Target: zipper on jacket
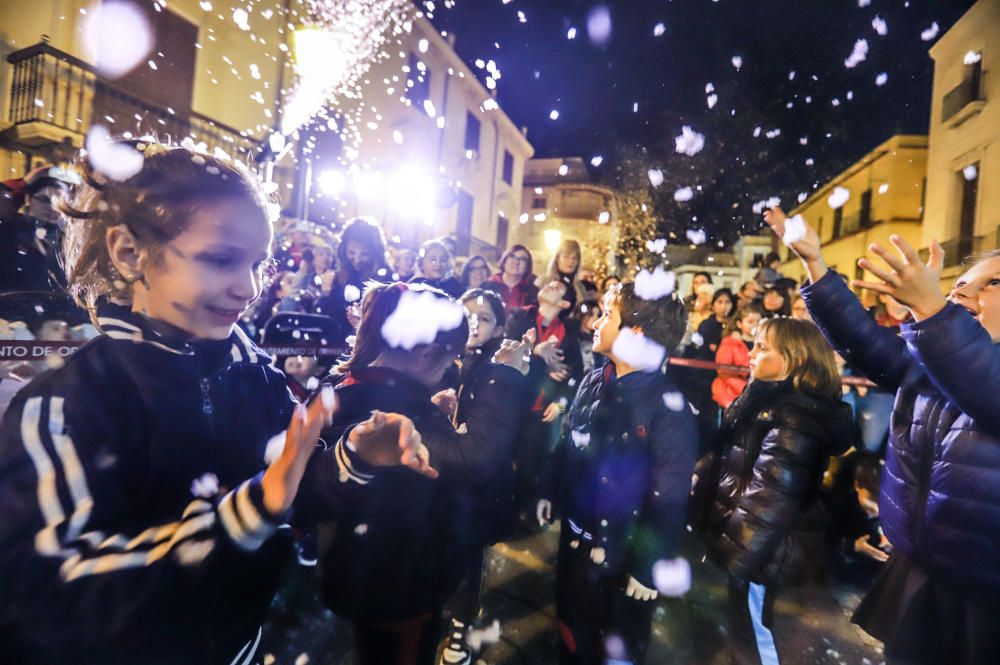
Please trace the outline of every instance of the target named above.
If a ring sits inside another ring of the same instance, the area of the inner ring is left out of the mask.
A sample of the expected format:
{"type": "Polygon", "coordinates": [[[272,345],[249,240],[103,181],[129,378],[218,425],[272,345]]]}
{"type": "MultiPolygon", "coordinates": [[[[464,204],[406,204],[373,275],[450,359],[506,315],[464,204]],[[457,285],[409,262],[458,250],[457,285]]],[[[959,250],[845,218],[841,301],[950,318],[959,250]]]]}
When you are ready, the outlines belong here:
{"type": "Polygon", "coordinates": [[[214,412],[214,410],[210,394],[210,379],[206,377],[207,378],[202,378],[200,383],[202,395],[202,410],[204,414],[211,416],[214,412]]]}

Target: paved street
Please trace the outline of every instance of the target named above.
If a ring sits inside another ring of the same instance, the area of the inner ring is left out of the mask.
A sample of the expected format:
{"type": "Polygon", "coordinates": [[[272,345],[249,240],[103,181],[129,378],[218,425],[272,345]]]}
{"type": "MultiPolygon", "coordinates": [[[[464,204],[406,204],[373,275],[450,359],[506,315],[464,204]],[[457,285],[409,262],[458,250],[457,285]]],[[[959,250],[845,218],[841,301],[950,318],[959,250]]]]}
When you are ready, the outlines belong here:
{"type": "MultiPolygon", "coordinates": [[[[557,661],[554,594],[555,532],[546,532],[503,543],[490,550],[490,568],[483,600],[487,616],[501,620],[502,634],[501,641],[484,649],[478,661],[490,665],[546,665],[557,661]]],[[[775,610],[783,662],[792,665],[880,665],[883,661],[880,645],[849,622],[849,616],[860,597],[860,589],[835,581],[828,589],[814,586],[787,592],[778,598],[775,610]]],[[[648,665],[722,665],[728,662],[725,647],[725,575],[711,564],[702,563],[697,543],[691,538],[685,548],[693,567],[695,579],[692,591],[682,600],[659,600],[654,622],[654,638],[647,660],[648,665]]],[[[284,637],[265,636],[261,663],[280,665],[353,665],[348,627],[325,612],[318,612],[304,620],[298,617],[283,624],[284,637]]],[[[302,583],[302,598],[308,597],[307,576],[302,583]]]]}

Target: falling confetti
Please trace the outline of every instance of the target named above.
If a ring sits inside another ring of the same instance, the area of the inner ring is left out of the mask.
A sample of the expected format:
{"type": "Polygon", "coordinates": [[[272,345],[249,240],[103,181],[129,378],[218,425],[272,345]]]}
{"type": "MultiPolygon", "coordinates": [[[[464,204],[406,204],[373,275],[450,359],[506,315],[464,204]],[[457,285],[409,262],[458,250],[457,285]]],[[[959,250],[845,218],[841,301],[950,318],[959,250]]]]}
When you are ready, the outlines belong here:
{"type": "Polygon", "coordinates": [[[83,37],[82,42],[87,57],[103,75],[111,79],[116,79],[126,74],[146,59],[153,46],[154,40],[152,30],[145,16],[137,7],[125,2],[106,2],[87,14],[82,24],[83,37]],[[109,35],[128,35],[128,39],[108,38],[109,35]]]}
{"type": "Polygon", "coordinates": [[[681,135],[675,138],[675,152],[690,156],[694,156],[704,148],[705,139],[704,135],[697,132],[688,126],[683,126],[681,135]]]}
{"type": "Polygon", "coordinates": [[[690,229],[686,231],[686,236],[689,242],[695,245],[700,245],[705,243],[707,239],[705,231],[700,229],[690,229]]]}
{"type": "Polygon", "coordinates": [[[554,121],[558,119],[560,115],[559,111],[554,109],[550,111],[549,115],[549,119],[554,121]]]}
{"type": "Polygon", "coordinates": [[[877,14],[872,21],[872,26],[876,33],[881,36],[886,36],[888,33],[888,25],[886,21],[879,16],[877,14]]]}
{"type": "Polygon", "coordinates": [[[733,66],[737,71],[741,70],[743,63],[743,58],[737,55],[732,57],[731,62],[733,66]]]}
{"type": "Polygon", "coordinates": [[[647,173],[648,178],[652,186],[655,188],[659,187],[664,181],[664,175],[660,169],[649,169],[647,173]]]}
{"type": "Polygon", "coordinates": [[[690,201],[694,196],[693,190],[690,186],[686,186],[680,188],[675,191],[674,196],[674,200],[678,202],[683,202],[690,201]]]}
{"type": "Polygon", "coordinates": [[[807,235],[807,227],[804,218],[800,215],[796,215],[786,219],[784,232],[782,236],[782,241],[786,246],[790,246],[805,239],[807,235]]]}
{"type": "Polygon", "coordinates": [[[940,27],[937,22],[933,22],[931,26],[921,32],[921,39],[924,41],[930,41],[936,38],[940,30],[940,27]]]}
{"type": "Polygon", "coordinates": [[[965,55],[963,59],[963,64],[968,65],[974,65],[982,60],[982,56],[981,52],[973,51],[969,50],[965,55]]]}
{"type": "Polygon", "coordinates": [[[657,23],[654,27],[653,31],[654,37],[659,37],[666,33],[666,28],[665,24],[661,22],[662,23],[657,23]]]}
{"type": "Polygon", "coordinates": [[[604,160],[603,156],[593,156],[590,162],[593,167],[598,167],[602,164],[604,160]]]}
{"type": "Polygon", "coordinates": [[[841,208],[850,198],[850,191],[842,186],[837,186],[829,197],[828,202],[829,206],[833,209],[841,208]]]}
{"type": "Polygon", "coordinates": [[[684,410],[686,405],[686,401],[683,394],[679,392],[668,392],[661,395],[665,406],[671,411],[676,412],[680,412],[684,410]]]}
{"type": "Polygon", "coordinates": [[[966,181],[970,181],[975,180],[978,176],[978,168],[974,163],[963,168],[962,172],[964,177],[966,181]]]}
{"type": "Polygon", "coordinates": [[[592,9],[587,18],[587,30],[589,39],[596,45],[603,45],[610,39],[612,31],[612,21],[610,12],[606,6],[601,5],[592,9]]]}
{"type": "Polygon", "coordinates": [[[428,292],[408,291],[403,293],[396,308],[383,325],[381,331],[383,337],[390,347],[410,350],[419,345],[432,343],[440,331],[452,330],[461,325],[464,319],[464,311],[462,306],[454,301],[441,299],[428,292]]]}
{"type": "MultiPolygon", "coordinates": [[[[667,271],[661,266],[657,266],[654,271],[642,270],[636,275],[634,286],[636,295],[645,300],[653,301],[672,294],[676,289],[676,274],[672,271],[667,271]]],[[[663,240],[664,246],[667,241],[663,240]]]]}
{"type": "Polygon", "coordinates": [[[641,371],[655,371],[660,368],[666,356],[666,351],[664,347],[631,328],[622,328],[612,346],[612,354],[619,359],[641,371]]]}
{"type": "Polygon", "coordinates": [[[127,180],[139,172],[142,168],[144,160],[142,153],[127,145],[113,141],[109,130],[102,125],[94,125],[88,133],[86,141],[87,157],[94,169],[111,179],[119,181],[127,180]]]}
{"type": "Polygon", "coordinates": [[[867,58],[869,47],[868,43],[866,39],[858,39],[855,43],[852,52],[844,62],[845,67],[849,68],[853,68],[859,64],[867,58]]]}
{"type": "Polygon", "coordinates": [[[887,83],[888,79],[888,73],[882,72],[876,76],[875,82],[877,86],[883,86],[887,83]]]}

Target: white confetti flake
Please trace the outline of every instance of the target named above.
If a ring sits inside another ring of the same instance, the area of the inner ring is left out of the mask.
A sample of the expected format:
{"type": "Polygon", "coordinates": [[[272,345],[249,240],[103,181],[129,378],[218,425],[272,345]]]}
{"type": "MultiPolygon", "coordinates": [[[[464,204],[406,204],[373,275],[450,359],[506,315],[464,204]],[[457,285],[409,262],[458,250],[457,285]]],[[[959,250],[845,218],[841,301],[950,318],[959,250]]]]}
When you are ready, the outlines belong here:
{"type": "Polygon", "coordinates": [[[207,0],[202,0],[199,4],[200,8],[204,11],[212,11],[212,3],[207,0]]]}
{"type": "Polygon", "coordinates": [[[963,64],[968,65],[974,65],[982,60],[982,56],[981,52],[974,51],[970,50],[965,55],[963,59],[963,64]]]}
{"type": "Polygon", "coordinates": [[[610,11],[606,6],[600,5],[591,10],[587,18],[587,28],[588,36],[592,43],[599,45],[603,45],[610,39],[612,31],[612,21],[610,11]]]}
{"type": "Polygon", "coordinates": [[[575,447],[579,448],[583,448],[589,445],[590,440],[590,436],[589,432],[584,432],[573,429],[575,430],[571,430],[571,439],[575,447]]]}
{"type": "Polygon", "coordinates": [[[552,109],[549,114],[549,119],[554,121],[558,119],[560,114],[558,110],[552,109]]]}
{"type": "Polygon", "coordinates": [[[859,64],[867,58],[869,47],[868,43],[866,39],[858,39],[855,43],[852,52],[844,62],[845,67],[849,68],[853,68],[859,64]]]}
{"type": "Polygon", "coordinates": [[[888,79],[888,74],[884,72],[877,74],[875,81],[876,85],[881,87],[887,83],[888,79]]]}
{"type": "Polygon", "coordinates": [[[829,197],[827,202],[832,209],[837,209],[843,206],[850,198],[850,190],[840,186],[837,186],[829,197]]]}
{"type": "Polygon", "coordinates": [[[808,198],[808,193],[804,192],[800,192],[797,197],[797,202],[801,204],[802,203],[808,198]]]}
{"type": "Polygon", "coordinates": [[[700,245],[706,243],[706,234],[704,230],[698,229],[688,229],[686,232],[686,236],[689,242],[696,245],[700,245]]]}
{"type": "Polygon", "coordinates": [[[87,157],[96,170],[109,178],[119,181],[125,181],[138,173],[142,168],[144,160],[142,153],[127,145],[114,142],[108,129],[101,125],[94,125],[88,133],[86,143],[87,157]]]}
{"type": "Polygon", "coordinates": [[[695,131],[689,126],[682,126],[682,132],[680,136],[675,137],[675,152],[689,156],[694,156],[704,148],[705,139],[704,135],[695,131]]]}
{"type": "Polygon", "coordinates": [[[116,79],[126,74],[142,62],[153,47],[154,41],[152,30],[145,16],[137,7],[125,2],[108,2],[89,12],[83,22],[83,48],[88,60],[107,78],[116,79]],[[127,39],[115,38],[120,35],[128,35],[127,39]]]}
{"type": "Polygon", "coordinates": [[[603,156],[594,156],[590,161],[591,165],[595,167],[599,167],[603,162],[604,160],[603,156]]]}
{"type": "Polygon", "coordinates": [[[707,97],[706,101],[708,108],[711,109],[717,104],[718,98],[717,94],[711,94],[707,97]]]}
{"type": "Polygon", "coordinates": [[[358,524],[354,530],[355,535],[365,535],[368,530],[367,524],[358,524]]]}
{"type": "Polygon", "coordinates": [[[683,394],[680,392],[667,392],[662,395],[664,405],[671,411],[676,412],[680,412],[684,410],[686,405],[686,401],[683,394]]]}
{"type": "Polygon", "coordinates": [[[652,186],[656,188],[663,184],[664,180],[664,175],[660,169],[649,169],[647,173],[648,178],[652,186]]]}
{"type": "Polygon", "coordinates": [[[667,244],[667,240],[664,238],[653,240],[648,240],[646,243],[646,247],[649,252],[659,254],[664,252],[666,248],[667,244]]]}
{"type": "Polygon", "coordinates": [[[691,588],[691,570],[687,560],[681,557],[670,560],[658,560],[653,567],[653,578],[656,589],[665,596],[676,597],[684,595],[691,588]]]}
{"type": "Polygon", "coordinates": [[[733,66],[737,71],[741,70],[743,63],[743,59],[741,56],[737,55],[731,58],[731,62],[733,66]]]}
{"type": "Polygon", "coordinates": [[[921,32],[921,37],[922,41],[930,41],[936,38],[940,31],[940,27],[937,22],[933,22],[931,26],[921,32]]]}
{"type": "Polygon", "coordinates": [[[410,350],[419,345],[432,343],[440,331],[454,330],[464,321],[464,311],[461,305],[453,301],[439,298],[428,292],[405,291],[402,295],[396,308],[386,320],[381,330],[382,336],[391,347],[410,350]]]}
{"type": "Polygon", "coordinates": [[[971,164],[963,168],[962,172],[964,177],[966,181],[970,181],[975,180],[978,176],[978,169],[975,164],[971,164]]]}
{"type": "Polygon", "coordinates": [[[888,33],[888,26],[886,21],[879,16],[877,14],[872,21],[872,26],[876,33],[881,36],[886,36],[888,33]]]}
{"type": "Polygon", "coordinates": [[[689,201],[693,198],[694,194],[693,190],[690,186],[686,186],[680,188],[675,191],[674,196],[674,200],[678,202],[684,202],[689,201]]]}
{"type": "Polygon", "coordinates": [[[569,40],[573,40],[576,38],[577,34],[577,30],[575,27],[571,27],[567,32],[567,39],[569,40]]]}
{"type": "MultiPolygon", "coordinates": [[[[672,271],[667,271],[661,266],[657,266],[652,272],[644,269],[636,275],[634,286],[635,294],[644,300],[654,301],[672,294],[676,291],[676,274],[672,271]]],[[[663,240],[664,246],[667,241],[663,240]]]]}
{"type": "Polygon", "coordinates": [[[858,4],[859,8],[863,8],[868,6],[871,4],[871,0],[858,0],[858,4]]]}
{"type": "Polygon", "coordinates": [[[622,328],[612,347],[612,354],[618,359],[642,371],[657,371],[661,366],[666,356],[666,350],[661,345],[630,328],[622,328]]]}
{"type": "Polygon", "coordinates": [[[603,211],[598,215],[598,220],[600,224],[607,224],[610,220],[610,211],[603,211]]]}
{"type": "Polygon", "coordinates": [[[782,238],[783,243],[787,246],[790,246],[805,239],[807,235],[807,227],[804,218],[800,215],[796,215],[785,220],[785,229],[782,238]]]}
{"type": "Polygon", "coordinates": [[[653,33],[654,37],[659,37],[666,33],[666,27],[664,23],[660,22],[654,26],[653,33]]]}
{"type": "Polygon", "coordinates": [[[193,480],[190,487],[191,494],[196,497],[205,499],[213,497],[219,492],[219,481],[217,476],[212,473],[206,473],[201,476],[193,480]]]}
{"type": "Polygon", "coordinates": [[[249,14],[244,8],[235,8],[232,13],[232,17],[233,21],[240,30],[245,31],[250,31],[249,18],[249,14]]]}
{"type": "Polygon", "coordinates": [[[883,184],[879,186],[878,193],[880,194],[884,194],[888,192],[890,188],[889,184],[887,183],[883,183],[883,184]]]}
{"type": "Polygon", "coordinates": [[[352,303],[358,301],[361,297],[361,293],[360,289],[356,286],[351,284],[347,284],[344,288],[344,298],[347,303],[352,303]]]}
{"type": "Polygon", "coordinates": [[[499,620],[494,620],[490,626],[480,629],[474,628],[470,629],[466,638],[466,642],[474,652],[480,651],[483,646],[499,642],[501,635],[501,629],[499,620]]]}
{"type": "Polygon", "coordinates": [[[298,656],[294,662],[294,665],[306,665],[309,663],[310,659],[307,653],[303,653],[298,656]]]}

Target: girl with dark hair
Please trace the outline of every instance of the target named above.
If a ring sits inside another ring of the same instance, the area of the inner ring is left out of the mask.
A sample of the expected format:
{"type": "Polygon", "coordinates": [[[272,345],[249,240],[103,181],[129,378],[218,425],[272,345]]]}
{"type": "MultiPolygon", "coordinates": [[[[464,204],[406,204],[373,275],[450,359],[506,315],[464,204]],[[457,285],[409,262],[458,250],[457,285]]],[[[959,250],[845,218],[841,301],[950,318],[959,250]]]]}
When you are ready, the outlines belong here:
{"type": "Polygon", "coordinates": [[[714,503],[709,514],[708,556],[729,573],[729,642],[734,664],[747,665],[760,663],[797,662],[794,654],[787,654],[774,639],[772,615],[775,595],[783,588],[817,579],[825,555],[827,518],[818,496],[829,457],[844,453],[853,442],[853,425],[849,407],[841,401],[840,379],[832,352],[813,323],[787,318],[765,320],[760,324],[750,356],[751,382],[726,411],[721,435],[724,442],[714,503]]]}
{"type": "MultiPolygon", "coordinates": [[[[441,637],[442,608],[463,577],[470,557],[483,546],[473,527],[480,508],[479,490],[510,465],[520,399],[511,399],[521,391],[524,349],[513,341],[504,344],[485,369],[474,393],[456,399],[432,392],[468,342],[469,332],[461,306],[442,292],[424,285],[372,285],[365,293],[353,355],[324,383],[335,386],[339,410],[323,435],[327,442],[337,441],[374,411],[393,411],[411,418],[441,475],[435,483],[408,470],[387,470],[362,498],[359,510],[351,515],[347,524],[320,532],[319,573],[325,600],[333,611],[353,620],[356,649],[363,664],[422,664],[432,662],[441,637]],[[456,407],[465,419],[465,427],[457,430],[452,420],[456,407]]],[[[364,462],[340,464],[346,446],[338,442],[334,454],[340,468],[318,469],[318,479],[336,477],[367,485],[373,472],[364,462]]],[[[306,482],[303,510],[307,510],[309,493],[323,484],[306,482]]]]}
{"type": "MultiPolygon", "coordinates": [[[[834,347],[853,367],[895,395],[879,501],[881,523],[893,552],[853,617],[855,622],[884,643],[887,663],[983,665],[1000,662],[1000,633],[996,629],[1000,606],[1000,491],[1000,412],[997,408],[1000,370],[1000,252],[995,251],[971,261],[946,298],[940,288],[945,253],[937,242],[931,242],[926,264],[902,237],[889,236],[897,254],[874,243],[869,247],[885,264],[861,258],[859,266],[872,274],[877,282],[854,281],[854,286],[894,297],[908,309],[911,318],[900,325],[901,334],[872,320],[847,285],[826,265],[816,230],[806,223],[806,237],[790,246],[805,266],[810,281],[801,290],[814,321],[834,347]]],[[[784,234],[786,217],[777,207],[765,219],[780,238],[784,234]]]]}
{"type": "Polygon", "coordinates": [[[347,224],[341,234],[337,248],[337,273],[329,292],[316,303],[315,313],[324,314],[331,317],[345,330],[352,331],[354,327],[348,308],[358,302],[368,281],[385,282],[391,280],[391,272],[385,260],[385,244],[382,230],[376,222],[356,217],[347,224]]]}
{"type": "Polygon", "coordinates": [[[481,288],[490,276],[490,270],[489,265],[485,258],[479,255],[476,255],[469,258],[463,267],[461,277],[461,282],[463,289],[467,290],[481,288]]]}
{"type": "MultiPolygon", "coordinates": [[[[297,407],[271,360],[235,323],[260,294],[271,262],[272,231],[266,199],[253,175],[236,162],[145,140],[118,143],[119,163],[131,156],[140,168],[132,176],[114,178],[83,161],[84,178],[62,210],[68,221],[62,252],[71,292],[101,332],[57,369],[44,373],[18,393],[0,424],[0,578],[4,579],[0,619],[0,662],[9,663],[251,663],[260,640],[260,626],[292,549],[286,532],[279,531],[296,498],[308,464],[330,458],[325,452],[314,456],[321,427],[336,407],[327,398],[314,400],[309,408],[297,407]],[[273,437],[283,437],[277,452],[266,452],[273,437]]],[[[377,433],[357,428],[351,453],[382,465],[399,463],[399,435],[405,434],[404,458],[426,473],[425,457],[397,415],[377,433]]],[[[325,520],[349,510],[349,487],[327,481],[325,520]]]]}
{"type": "Polygon", "coordinates": [[[775,286],[765,288],[761,303],[764,313],[764,318],[783,317],[789,316],[791,311],[786,292],[775,286]]]}
{"type": "Polygon", "coordinates": [[[452,274],[452,256],[445,244],[438,240],[430,240],[423,243],[418,253],[417,274],[408,282],[415,284],[425,284],[441,290],[454,298],[459,296],[463,291],[461,284],[452,274]]]}
{"type": "Polygon", "coordinates": [[[502,255],[499,265],[498,272],[483,284],[482,288],[497,292],[504,302],[507,313],[510,315],[519,310],[524,310],[537,305],[538,287],[534,285],[533,260],[530,252],[524,245],[514,245],[502,255]]]}

